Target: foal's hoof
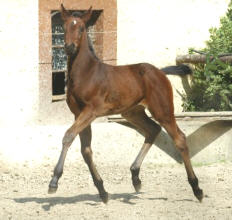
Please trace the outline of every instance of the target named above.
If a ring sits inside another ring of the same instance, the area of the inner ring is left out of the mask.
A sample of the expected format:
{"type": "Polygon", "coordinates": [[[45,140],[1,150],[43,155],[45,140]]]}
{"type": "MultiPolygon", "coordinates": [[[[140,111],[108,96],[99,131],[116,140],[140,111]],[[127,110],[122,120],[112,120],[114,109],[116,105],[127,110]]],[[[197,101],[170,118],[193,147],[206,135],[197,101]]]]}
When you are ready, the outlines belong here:
{"type": "Polygon", "coordinates": [[[202,200],[204,196],[203,191],[200,189],[199,189],[195,191],[194,194],[199,201],[200,202],[202,202],[202,200]]]}
{"type": "Polygon", "coordinates": [[[58,187],[57,184],[51,184],[50,182],[48,192],[49,194],[53,194],[56,193],[58,187]]]}
{"type": "Polygon", "coordinates": [[[102,198],[103,203],[105,203],[105,205],[108,201],[108,197],[109,197],[107,192],[102,193],[100,195],[101,200],[102,198]]]}
{"type": "Polygon", "coordinates": [[[56,193],[57,189],[57,186],[56,188],[50,187],[49,186],[48,193],[48,194],[52,194],[56,193]]]}
{"type": "Polygon", "coordinates": [[[135,189],[136,192],[138,193],[140,191],[141,187],[141,180],[138,178],[137,178],[133,180],[133,185],[135,189]]]}

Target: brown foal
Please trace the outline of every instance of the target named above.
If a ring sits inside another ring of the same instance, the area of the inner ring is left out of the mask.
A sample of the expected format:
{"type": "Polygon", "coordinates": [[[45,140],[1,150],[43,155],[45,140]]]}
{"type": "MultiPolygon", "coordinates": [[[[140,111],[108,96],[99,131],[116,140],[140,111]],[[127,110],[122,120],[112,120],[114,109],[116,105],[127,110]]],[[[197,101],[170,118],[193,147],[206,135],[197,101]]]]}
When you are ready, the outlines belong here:
{"type": "MultiPolygon", "coordinates": [[[[99,61],[90,50],[86,30],[86,23],[90,19],[92,12],[91,8],[81,16],[77,17],[73,16],[61,4],[61,14],[64,22],[65,38],[65,49],[68,56],[68,73],[67,96],[67,103],[71,111],[75,116],[75,121],[71,127],[67,130],[63,138],[63,146],[59,160],[54,170],[54,174],[49,185],[49,193],[56,192],[58,185],[58,181],[62,174],[65,159],[68,149],[77,135],[79,134],[81,143],[81,152],[86,163],[87,163],[95,185],[99,192],[101,199],[105,204],[108,200],[108,195],[103,185],[103,181],[98,172],[95,166],[92,158],[91,141],[91,122],[98,117],[114,114],[120,114],[137,128],[145,136],[145,140],[141,150],[131,166],[132,182],[137,193],[141,187],[141,181],[139,177],[140,167],[146,155],[160,131],[162,126],[172,138],[184,161],[189,183],[191,186],[194,194],[200,202],[203,197],[203,192],[198,185],[198,180],[194,172],[190,161],[188,149],[185,136],[176,123],[174,116],[173,95],[171,85],[164,72],[149,64],[145,63],[121,66],[112,66],[99,61]],[[151,120],[145,113],[145,107],[149,110],[156,121],[151,120]]],[[[168,68],[170,73],[172,68],[168,68]]]]}

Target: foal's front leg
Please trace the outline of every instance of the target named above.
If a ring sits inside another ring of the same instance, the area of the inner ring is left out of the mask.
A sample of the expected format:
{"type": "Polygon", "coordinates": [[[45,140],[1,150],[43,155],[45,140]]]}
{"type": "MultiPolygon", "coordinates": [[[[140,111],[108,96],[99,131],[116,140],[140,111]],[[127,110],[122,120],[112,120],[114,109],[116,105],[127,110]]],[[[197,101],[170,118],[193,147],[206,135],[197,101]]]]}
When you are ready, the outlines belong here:
{"type": "Polygon", "coordinates": [[[104,203],[107,203],[108,199],[108,194],[105,190],[103,185],[103,181],[100,176],[97,170],[92,158],[91,139],[91,128],[89,125],[87,128],[80,133],[81,148],[81,152],[84,159],[89,168],[94,184],[98,190],[99,194],[101,198],[104,203]]]}
{"type": "Polygon", "coordinates": [[[78,134],[89,125],[95,118],[95,117],[92,113],[91,109],[86,107],[80,114],[78,118],[76,119],[74,123],[66,132],[63,138],[62,145],[62,150],[57,164],[54,170],[54,174],[49,184],[49,188],[48,193],[55,193],[58,187],[58,181],[61,176],[62,176],[64,163],[66,158],[67,152],[73,141],[78,134]]]}

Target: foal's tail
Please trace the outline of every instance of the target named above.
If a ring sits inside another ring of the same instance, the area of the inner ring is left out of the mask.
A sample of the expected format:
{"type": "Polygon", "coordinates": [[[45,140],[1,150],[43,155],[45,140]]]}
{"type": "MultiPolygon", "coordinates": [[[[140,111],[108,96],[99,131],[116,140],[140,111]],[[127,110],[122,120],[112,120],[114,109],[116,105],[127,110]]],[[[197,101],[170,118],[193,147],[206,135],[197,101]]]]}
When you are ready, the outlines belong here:
{"type": "Polygon", "coordinates": [[[179,76],[183,75],[181,76],[185,75],[192,74],[192,71],[189,66],[182,64],[181,65],[173,66],[168,66],[160,69],[164,72],[166,73],[164,74],[173,75],[181,75],[179,76]]]}

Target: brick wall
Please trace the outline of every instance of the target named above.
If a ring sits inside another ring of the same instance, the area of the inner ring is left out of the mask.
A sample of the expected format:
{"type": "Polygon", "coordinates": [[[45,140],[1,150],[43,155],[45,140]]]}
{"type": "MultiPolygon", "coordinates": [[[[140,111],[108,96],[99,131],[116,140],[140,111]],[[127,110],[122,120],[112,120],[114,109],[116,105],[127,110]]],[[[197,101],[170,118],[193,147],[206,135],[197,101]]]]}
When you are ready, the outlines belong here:
{"type": "MultiPolygon", "coordinates": [[[[39,80],[39,118],[43,121],[47,120],[46,124],[50,120],[52,115],[54,121],[65,122],[73,120],[73,117],[68,108],[65,101],[56,102],[52,102],[52,54],[51,15],[51,11],[58,10],[60,9],[60,2],[56,0],[39,0],[39,80]]],[[[93,8],[93,10],[102,10],[101,17],[98,18],[97,29],[98,34],[102,35],[100,40],[102,45],[101,52],[101,56],[104,61],[110,64],[116,64],[117,44],[117,8],[115,0],[97,0],[88,0],[84,1],[80,0],[62,1],[67,10],[87,10],[91,5],[93,8]]]]}

